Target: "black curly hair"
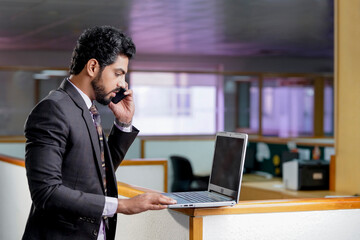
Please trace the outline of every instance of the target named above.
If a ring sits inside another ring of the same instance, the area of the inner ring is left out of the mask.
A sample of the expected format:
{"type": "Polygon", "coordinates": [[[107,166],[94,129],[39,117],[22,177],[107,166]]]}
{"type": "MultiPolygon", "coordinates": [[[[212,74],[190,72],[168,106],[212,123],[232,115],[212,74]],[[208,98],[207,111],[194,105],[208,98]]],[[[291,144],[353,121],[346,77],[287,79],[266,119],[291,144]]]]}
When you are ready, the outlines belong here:
{"type": "Polygon", "coordinates": [[[70,74],[76,75],[80,73],[83,69],[89,60],[93,58],[99,62],[99,64],[102,71],[106,66],[110,65],[116,61],[118,55],[124,55],[131,59],[135,55],[136,49],[135,45],[130,37],[126,35],[118,29],[110,26],[101,26],[86,29],[80,36],[74,49],[72,54],[72,58],[70,68],[70,74]]]}

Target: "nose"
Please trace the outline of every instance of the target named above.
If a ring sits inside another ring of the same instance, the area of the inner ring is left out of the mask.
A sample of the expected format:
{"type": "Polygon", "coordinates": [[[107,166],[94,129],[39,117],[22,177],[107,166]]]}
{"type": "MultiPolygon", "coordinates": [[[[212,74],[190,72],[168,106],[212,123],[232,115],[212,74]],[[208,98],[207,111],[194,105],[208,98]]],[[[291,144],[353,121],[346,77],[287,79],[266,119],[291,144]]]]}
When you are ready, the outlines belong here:
{"type": "Polygon", "coordinates": [[[119,82],[118,80],[117,87],[119,88],[123,88],[127,89],[128,85],[128,84],[125,80],[125,78],[122,78],[119,82]]]}
{"type": "Polygon", "coordinates": [[[120,81],[117,82],[117,86],[119,89],[119,87],[123,88],[127,87],[126,86],[125,78],[122,77],[120,80],[120,81]]]}

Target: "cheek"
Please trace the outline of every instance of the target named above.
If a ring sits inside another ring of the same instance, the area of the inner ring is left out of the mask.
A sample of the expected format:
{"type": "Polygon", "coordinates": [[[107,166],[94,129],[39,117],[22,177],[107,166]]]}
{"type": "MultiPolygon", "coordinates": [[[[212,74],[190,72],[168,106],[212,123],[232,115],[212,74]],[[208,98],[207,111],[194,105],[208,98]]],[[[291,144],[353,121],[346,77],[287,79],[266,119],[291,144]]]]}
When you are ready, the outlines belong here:
{"type": "Polygon", "coordinates": [[[107,93],[109,93],[116,89],[117,88],[117,84],[116,79],[115,77],[109,78],[111,77],[105,77],[105,75],[103,79],[104,87],[106,88],[104,88],[107,93]]]}

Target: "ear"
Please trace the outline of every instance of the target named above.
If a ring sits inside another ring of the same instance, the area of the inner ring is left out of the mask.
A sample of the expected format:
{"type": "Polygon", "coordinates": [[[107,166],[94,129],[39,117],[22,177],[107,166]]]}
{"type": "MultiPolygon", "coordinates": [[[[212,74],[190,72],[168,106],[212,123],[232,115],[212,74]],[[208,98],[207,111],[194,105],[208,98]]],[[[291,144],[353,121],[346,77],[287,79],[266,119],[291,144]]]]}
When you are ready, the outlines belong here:
{"type": "Polygon", "coordinates": [[[92,78],[94,78],[98,73],[100,69],[100,66],[97,60],[93,58],[91,59],[87,62],[87,63],[85,67],[86,69],[87,74],[92,78]]]}

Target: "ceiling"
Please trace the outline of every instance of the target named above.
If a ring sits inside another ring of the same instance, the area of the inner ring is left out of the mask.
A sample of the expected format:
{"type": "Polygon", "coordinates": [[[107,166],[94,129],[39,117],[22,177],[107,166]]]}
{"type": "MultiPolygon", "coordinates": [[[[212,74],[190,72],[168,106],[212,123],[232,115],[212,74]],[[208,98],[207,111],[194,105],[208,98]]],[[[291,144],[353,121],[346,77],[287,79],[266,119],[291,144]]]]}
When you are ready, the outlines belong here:
{"type": "Polygon", "coordinates": [[[0,50],[72,50],[79,35],[85,28],[97,25],[112,25],[124,30],[132,37],[137,47],[138,54],[196,55],[235,56],[280,56],[303,57],[318,57],[333,58],[333,0],[191,0],[52,0],[0,0],[0,50]]]}

